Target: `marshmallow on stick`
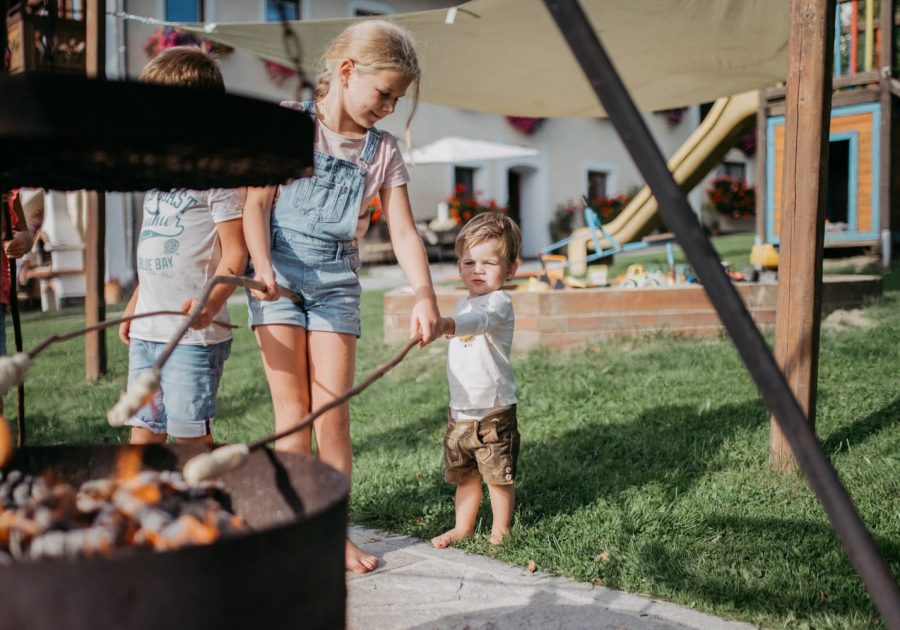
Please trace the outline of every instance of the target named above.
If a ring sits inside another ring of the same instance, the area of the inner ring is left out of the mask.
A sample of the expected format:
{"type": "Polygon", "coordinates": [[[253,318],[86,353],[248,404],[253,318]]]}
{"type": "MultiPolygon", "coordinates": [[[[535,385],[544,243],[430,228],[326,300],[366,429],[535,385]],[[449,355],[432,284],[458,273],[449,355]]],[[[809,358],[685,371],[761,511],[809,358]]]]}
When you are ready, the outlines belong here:
{"type": "Polygon", "coordinates": [[[114,427],[122,427],[128,419],[134,415],[137,411],[151,400],[159,387],[160,379],[160,370],[154,367],[139,374],[130,384],[119,400],[107,414],[108,423],[114,427]]]}

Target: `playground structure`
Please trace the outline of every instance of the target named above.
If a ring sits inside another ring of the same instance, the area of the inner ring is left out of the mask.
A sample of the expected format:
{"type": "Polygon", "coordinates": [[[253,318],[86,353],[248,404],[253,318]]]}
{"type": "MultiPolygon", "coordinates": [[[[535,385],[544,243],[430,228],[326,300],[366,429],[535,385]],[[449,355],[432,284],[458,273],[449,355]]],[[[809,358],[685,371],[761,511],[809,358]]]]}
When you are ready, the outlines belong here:
{"type": "MultiPolygon", "coordinates": [[[[863,247],[880,253],[885,264],[889,263],[891,236],[900,224],[900,210],[892,202],[900,192],[900,175],[895,157],[900,139],[893,123],[900,94],[894,48],[895,2],[878,2],[881,15],[875,16],[875,0],[841,0],[836,5],[834,40],[833,87],[829,135],[829,154],[824,247],[863,247]]],[[[778,245],[780,241],[785,135],[785,88],[773,87],[761,91],[759,121],[761,136],[757,158],[758,190],[765,192],[757,197],[757,233],[762,241],[778,245]]]]}
{"type": "MultiPolygon", "coordinates": [[[[829,136],[829,162],[826,201],[825,247],[865,248],[880,254],[885,265],[890,262],[892,237],[900,223],[900,205],[891,202],[900,192],[900,169],[892,155],[900,148],[900,137],[893,123],[900,93],[894,49],[893,25],[897,11],[894,2],[877,2],[880,15],[875,15],[875,0],[840,0],[835,7],[833,86],[829,136]]],[[[721,161],[734,142],[756,122],[758,126],[757,177],[757,235],[760,242],[780,246],[781,216],[785,135],[785,87],[780,86],[718,99],[700,125],[671,158],[667,164],[681,190],[690,191],[721,161]]],[[[614,220],[605,225],[600,243],[609,254],[624,248],[622,244],[634,245],[658,224],[659,206],[646,185],[614,220]]],[[[588,225],[575,231],[566,243],[570,274],[583,275],[586,262],[598,258],[587,250],[598,252],[595,226],[588,225]]]]}
{"type": "MultiPolygon", "coordinates": [[[[759,109],[759,92],[752,91],[737,95],[718,99],[698,127],[668,161],[667,166],[681,189],[686,192],[693,188],[720,162],[740,137],[752,126],[759,109]]],[[[602,238],[599,242],[610,253],[623,249],[647,234],[658,224],[659,206],[649,187],[645,185],[614,220],[603,226],[602,238]]],[[[598,257],[588,253],[588,247],[598,253],[596,229],[589,224],[574,231],[568,240],[567,254],[570,262],[569,270],[572,275],[584,274],[586,262],[598,257]]]]}

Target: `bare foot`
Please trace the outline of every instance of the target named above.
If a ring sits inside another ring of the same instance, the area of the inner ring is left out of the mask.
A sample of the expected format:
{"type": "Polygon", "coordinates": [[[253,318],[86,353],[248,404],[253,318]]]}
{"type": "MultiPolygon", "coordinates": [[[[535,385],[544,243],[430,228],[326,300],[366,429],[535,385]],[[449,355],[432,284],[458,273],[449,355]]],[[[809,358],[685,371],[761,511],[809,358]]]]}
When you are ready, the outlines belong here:
{"type": "Polygon", "coordinates": [[[497,546],[501,545],[506,536],[509,532],[509,530],[501,530],[503,531],[496,532],[492,531],[489,539],[491,544],[497,546]]]}
{"type": "Polygon", "coordinates": [[[472,536],[473,532],[454,528],[430,540],[435,548],[445,548],[454,543],[472,536]]]}
{"type": "Polygon", "coordinates": [[[367,553],[353,543],[351,540],[347,539],[345,549],[345,566],[346,570],[361,574],[370,572],[378,566],[379,561],[377,557],[367,553]]]}

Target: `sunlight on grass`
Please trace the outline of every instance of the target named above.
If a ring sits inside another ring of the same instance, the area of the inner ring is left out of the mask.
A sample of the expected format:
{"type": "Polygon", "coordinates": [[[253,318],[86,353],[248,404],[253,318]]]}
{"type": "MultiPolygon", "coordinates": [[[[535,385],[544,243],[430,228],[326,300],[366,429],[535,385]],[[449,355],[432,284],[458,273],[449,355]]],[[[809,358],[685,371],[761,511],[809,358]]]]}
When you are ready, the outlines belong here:
{"type": "MultiPolygon", "coordinates": [[[[520,402],[519,417],[522,440],[515,523],[507,543],[495,552],[487,542],[491,514],[485,498],[475,538],[461,547],[524,567],[532,559],[541,570],[686,605],[708,612],[769,627],[863,628],[879,624],[877,614],[814,497],[802,477],[774,475],[768,468],[769,418],[729,341],[694,341],[656,335],[592,345],[580,351],[558,352],[539,350],[514,357],[520,402]]],[[[877,326],[867,329],[826,330],[822,333],[817,433],[895,575],[900,575],[900,404],[897,375],[900,371],[900,286],[893,283],[881,303],[865,310],[877,326]]],[[[429,539],[453,523],[453,488],[442,482],[441,444],[448,396],[444,366],[446,341],[412,353],[396,370],[351,402],[355,461],[352,518],[362,524],[429,539]]],[[[125,441],[127,432],[108,428],[104,416],[125,383],[127,354],[113,333],[108,333],[110,374],[95,384],[83,379],[83,340],[57,344],[36,360],[27,385],[29,444],[125,441]]],[[[239,328],[222,383],[215,433],[219,441],[249,441],[273,431],[272,409],[255,342],[246,325],[246,308],[239,304],[231,309],[239,328]]],[[[363,294],[363,335],[359,343],[358,378],[389,358],[400,346],[382,343],[382,292],[363,294]]],[[[81,314],[71,310],[49,316],[28,312],[23,319],[27,347],[50,333],[80,326],[81,314]]],[[[717,241],[730,260],[750,247],[745,234],[717,241]]],[[[14,417],[14,396],[6,396],[7,411],[14,417]]],[[[900,268],[896,264],[888,278],[896,278],[900,268]]]]}

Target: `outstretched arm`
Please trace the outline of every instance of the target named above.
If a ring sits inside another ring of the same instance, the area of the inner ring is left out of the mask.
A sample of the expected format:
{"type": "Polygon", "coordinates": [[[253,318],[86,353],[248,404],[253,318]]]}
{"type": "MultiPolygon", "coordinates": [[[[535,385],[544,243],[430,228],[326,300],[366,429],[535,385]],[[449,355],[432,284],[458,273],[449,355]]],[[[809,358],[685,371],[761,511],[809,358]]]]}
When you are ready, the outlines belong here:
{"type": "MultiPolygon", "coordinates": [[[[242,221],[240,218],[215,224],[222,251],[222,256],[215,271],[215,275],[235,275],[242,274],[247,265],[247,249],[245,244],[242,221]]],[[[208,327],[234,290],[236,285],[220,284],[212,289],[206,304],[192,328],[201,329],[208,327]]],[[[193,309],[197,298],[191,298],[182,305],[182,309],[187,315],[193,309]]]]}
{"type": "Polygon", "coordinates": [[[437,327],[439,316],[435,294],[425,249],[415,227],[406,185],[392,188],[385,188],[380,191],[380,195],[391,238],[394,253],[413,289],[415,296],[415,301],[410,320],[410,337],[420,332],[422,336],[421,346],[427,345],[440,334],[437,327]]]}
{"type": "Polygon", "coordinates": [[[247,248],[254,267],[255,279],[263,282],[266,286],[266,292],[251,290],[252,295],[258,299],[273,300],[278,297],[271,254],[270,226],[272,206],[276,188],[270,187],[248,188],[243,217],[243,230],[247,248]]]}

